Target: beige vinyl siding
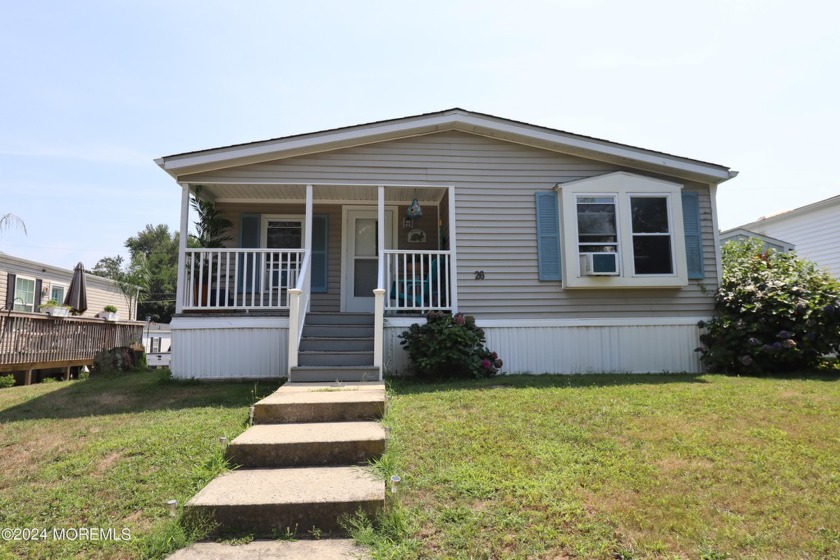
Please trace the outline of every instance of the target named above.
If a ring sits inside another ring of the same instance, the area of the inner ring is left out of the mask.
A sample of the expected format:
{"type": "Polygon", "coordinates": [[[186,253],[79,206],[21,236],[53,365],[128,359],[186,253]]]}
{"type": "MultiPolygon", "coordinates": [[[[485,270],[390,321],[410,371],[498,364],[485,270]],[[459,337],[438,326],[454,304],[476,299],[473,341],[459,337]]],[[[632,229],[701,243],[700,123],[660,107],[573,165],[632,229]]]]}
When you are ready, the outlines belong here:
{"type": "MultiPolygon", "coordinates": [[[[460,132],[447,132],[189,176],[181,178],[193,183],[242,182],[371,184],[454,186],[457,237],[459,308],[487,319],[495,318],[709,316],[712,312],[712,293],[716,287],[716,277],[710,196],[708,186],[663,176],[651,176],[677,182],[700,193],[705,269],[705,278],[702,282],[709,291],[704,294],[697,281],[684,289],[563,290],[558,282],[538,281],[534,192],[551,190],[555,184],[621,170],[637,172],[630,169],[460,132]],[[484,270],[484,280],[475,280],[476,270],[484,270]]],[[[333,243],[331,239],[331,290],[333,278],[333,243]]],[[[439,215],[446,216],[451,209],[444,206],[439,215]]],[[[331,218],[330,228],[331,238],[336,233],[331,218]]],[[[271,212],[263,207],[256,205],[260,212],[271,212]]]]}
{"type": "MultiPolygon", "coordinates": [[[[0,254],[0,305],[5,305],[7,290],[11,288],[7,284],[8,273],[10,273],[42,281],[42,289],[46,289],[48,296],[38,299],[40,294],[36,294],[36,300],[42,304],[49,300],[50,289],[53,284],[63,285],[65,289],[65,296],[73,275],[73,271],[61,269],[0,254]]],[[[94,317],[103,310],[106,305],[112,305],[118,308],[118,313],[121,320],[129,320],[129,303],[116,284],[109,280],[88,274],[86,279],[88,310],[80,316],[85,317],[94,317]]]]}

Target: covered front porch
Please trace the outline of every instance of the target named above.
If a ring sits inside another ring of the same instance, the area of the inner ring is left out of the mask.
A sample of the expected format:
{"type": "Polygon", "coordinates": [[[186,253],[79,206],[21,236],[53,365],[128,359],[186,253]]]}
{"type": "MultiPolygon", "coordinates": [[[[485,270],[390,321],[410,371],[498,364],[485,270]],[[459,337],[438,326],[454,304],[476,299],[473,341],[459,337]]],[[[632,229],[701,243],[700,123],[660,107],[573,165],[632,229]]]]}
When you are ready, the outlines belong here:
{"type": "Polygon", "coordinates": [[[190,197],[199,194],[233,223],[223,248],[188,248],[185,235],[181,239],[176,315],[183,317],[202,318],[225,317],[234,325],[237,320],[268,316],[288,318],[288,370],[298,366],[298,353],[307,313],[374,313],[374,366],[381,376],[384,317],[419,315],[430,310],[457,311],[456,256],[453,189],[449,186],[304,184],[182,184],[181,231],[187,231],[190,220],[190,197]],[[410,217],[409,207],[416,201],[423,215],[410,217]]]}

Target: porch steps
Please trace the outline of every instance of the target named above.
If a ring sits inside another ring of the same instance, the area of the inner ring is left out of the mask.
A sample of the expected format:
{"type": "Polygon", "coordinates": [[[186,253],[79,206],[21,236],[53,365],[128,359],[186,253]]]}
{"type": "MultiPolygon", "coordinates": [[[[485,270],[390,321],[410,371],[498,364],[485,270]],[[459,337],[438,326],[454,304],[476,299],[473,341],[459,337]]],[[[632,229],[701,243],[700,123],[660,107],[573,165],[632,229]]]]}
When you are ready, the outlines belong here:
{"type": "Polygon", "coordinates": [[[374,315],[369,313],[308,313],[305,321],[298,356],[299,366],[291,370],[290,379],[295,382],[363,381],[378,379],[378,372],[373,368],[374,358],[374,315]]]}
{"type": "Polygon", "coordinates": [[[254,406],[254,424],[271,424],[317,422],[353,422],[374,420],[382,417],[384,413],[384,383],[349,383],[341,387],[325,384],[314,384],[294,382],[285,384],[281,389],[265,398],[254,406]]]}
{"type": "Polygon", "coordinates": [[[385,445],[385,431],[377,421],[362,422],[344,422],[254,425],[230,443],[227,454],[230,461],[244,468],[289,467],[363,464],[382,455],[385,445]]]}
{"type": "Polygon", "coordinates": [[[240,468],[217,477],[188,502],[185,508],[187,513],[207,516],[218,524],[216,533],[233,534],[241,533],[264,537],[293,534],[299,539],[310,536],[344,534],[338,518],[361,510],[373,517],[384,508],[385,483],[363,464],[382,455],[385,445],[385,432],[377,421],[384,414],[385,398],[384,383],[378,382],[341,384],[289,383],[254,405],[254,425],[232,441],[227,450],[228,458],[240,468]]]}

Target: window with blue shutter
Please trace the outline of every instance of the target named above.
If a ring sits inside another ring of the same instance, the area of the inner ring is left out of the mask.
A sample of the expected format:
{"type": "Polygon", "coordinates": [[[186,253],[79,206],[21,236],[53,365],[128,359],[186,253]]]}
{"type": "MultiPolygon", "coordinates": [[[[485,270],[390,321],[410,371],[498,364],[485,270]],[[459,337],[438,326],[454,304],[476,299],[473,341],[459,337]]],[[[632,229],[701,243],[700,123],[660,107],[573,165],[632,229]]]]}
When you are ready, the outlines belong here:
{"type": "Polygon", "coordinates": [[[537,233],[538,267],[540,281],[561,281],[561,275],[560,234],[559,225],[557,192],[536,192],[536,215],[537,233]]]}
{"type": "Polygon", "coordinates": [[[704,279],[701,226],[699,202],[698,192],[682,191],[682,204],[688,279],[704,279]]]}
{"type": "Polygon", "coordinates": [[[312,252],[311,291],[314,293],[326,293],[328,290],[328,215],[314,215],[312,227],[312,252]]]}

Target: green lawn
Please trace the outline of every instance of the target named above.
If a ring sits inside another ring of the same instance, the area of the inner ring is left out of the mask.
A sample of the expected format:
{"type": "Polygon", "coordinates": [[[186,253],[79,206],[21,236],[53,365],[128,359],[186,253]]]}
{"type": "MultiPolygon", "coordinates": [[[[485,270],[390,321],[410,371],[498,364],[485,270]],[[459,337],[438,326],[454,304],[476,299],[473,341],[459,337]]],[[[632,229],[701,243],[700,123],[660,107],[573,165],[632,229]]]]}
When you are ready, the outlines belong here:
{"type": "MultiPolygon", "coordinates": [[[[357,535],[379,558],[840,558],[840,380],[836,377],[758,378],[677,375],[512,376],[467,383],[422,384],[392,381],[386,423],[392,427],[391,441],[380,468],[403,478],[396,500],[389,500],[388,514],[374,530],[359,521],[357,535]]],[[[173,498],[182,504],[224,467],[218,445],[220,434],[231,438],[246,428],[248,405],[276,388],[276,384],[180,383],[153,372],[0,390],[0,527],[129,529],[130,541],[52,540],[33,542],[0,541],[0,558],[158,558],[190,541],[192,535],[166,513],[165,501],[173,498]]]]}
{"type": "Polygon", "coordinates": [[[837,377],[745,378],[710,375],[592,375],[588,376],[512,376],[478,382],[425,384],[394,380],[386,422],[392,427],[392,438],[382,468],[403,477],[398,503],[391,504],[388,516],[374,531],[361,526],[356,536],[372,545],[379,558],[840,558],[840,382],[837,377]]]}
{"type": "Polygon", "coordinates": [[[147,372],[76,381],[0,389],[0,528],[38,529],[38,539],[45,536],[40,530],[47,529],[46,540],[24,542],[0,539],[0,558],[159,558],[190,541],[191,535],[166,513],[165,501],[176,498],[180,506],[225,467],[218,443],[219,436],[234,437],[246,428],[249,404],[275,389],[278,384],[172,382],[165,372],[147,372]],[[115,529],[115,535],[128,540],[78,538],[77,528],[115,529]],[[66,530],[63,539],[55,539],[51,529],[66,530]]]}

